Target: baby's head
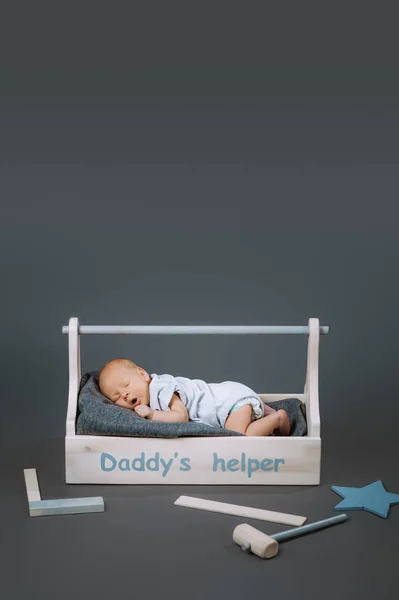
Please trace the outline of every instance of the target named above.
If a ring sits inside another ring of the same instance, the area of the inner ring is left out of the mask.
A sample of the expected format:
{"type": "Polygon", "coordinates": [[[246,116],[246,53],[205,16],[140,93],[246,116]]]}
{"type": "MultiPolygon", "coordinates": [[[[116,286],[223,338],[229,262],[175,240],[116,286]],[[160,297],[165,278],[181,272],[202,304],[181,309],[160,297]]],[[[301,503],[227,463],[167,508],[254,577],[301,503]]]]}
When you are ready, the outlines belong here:
{"type": "Polygon", "coordinates": [[[150,401],[149,385],[151,381],[149,374],[143,369],[128,359],[120,358],[109,361],[101,370],[99,376],[99,388],[103,395],[118,405],[132,410],[140,404],[149,405],[150,401]]]}

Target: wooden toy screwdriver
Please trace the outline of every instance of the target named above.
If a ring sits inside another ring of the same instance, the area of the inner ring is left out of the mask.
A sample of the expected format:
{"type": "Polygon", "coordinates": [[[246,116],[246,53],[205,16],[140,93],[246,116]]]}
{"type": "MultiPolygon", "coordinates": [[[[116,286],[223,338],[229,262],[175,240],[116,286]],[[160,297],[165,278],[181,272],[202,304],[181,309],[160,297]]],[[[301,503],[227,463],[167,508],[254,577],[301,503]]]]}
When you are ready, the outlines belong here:
{"type": "Polygon", "coordinates": [[[313,532],[347,520],[347,514],[341,514],[336,516],[305,525],[293,528],[284,532],[278,533],[270,536],[262,532],[247,524],[241,524],[236,527],[233,532],[233,540],[245,551],[250,551],[262,558],[271,558],[277,555],[279,550],[279,542],[284,541],[298,537],[307,533],[313,532]]]}

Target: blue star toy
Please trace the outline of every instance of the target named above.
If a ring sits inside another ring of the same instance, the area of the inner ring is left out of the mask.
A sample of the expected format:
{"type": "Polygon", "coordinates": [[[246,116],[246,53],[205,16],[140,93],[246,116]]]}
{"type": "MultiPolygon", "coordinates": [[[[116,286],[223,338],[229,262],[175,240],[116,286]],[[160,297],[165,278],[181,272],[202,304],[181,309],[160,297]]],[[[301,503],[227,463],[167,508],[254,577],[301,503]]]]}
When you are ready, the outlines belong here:
{"type": "Polygon", "coordinates": [[[350,510],[363,509],[384,518],[388,516],[390,505],[399,504],[399,494],[390,493],[386,491],[381,481],[376,481],[361,488],[351,487],[343,487],[333,486],[330,488],[344,499],[335,506],[333,510],[350,510]]]}

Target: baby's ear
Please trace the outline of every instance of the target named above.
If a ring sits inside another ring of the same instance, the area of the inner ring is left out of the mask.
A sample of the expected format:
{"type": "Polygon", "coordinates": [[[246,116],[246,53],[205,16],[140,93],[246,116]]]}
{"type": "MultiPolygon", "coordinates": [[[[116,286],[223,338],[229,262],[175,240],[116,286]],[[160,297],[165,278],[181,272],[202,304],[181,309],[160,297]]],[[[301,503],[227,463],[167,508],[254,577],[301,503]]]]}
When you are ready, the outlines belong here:
{"type": "Polygon", "coordinates": [[[146,382],[148,382],[150,381],[150,377],[148,373],[142,368],[141,367],[137,367],[137,370],[141,376],[145,379],[146,382]]]}

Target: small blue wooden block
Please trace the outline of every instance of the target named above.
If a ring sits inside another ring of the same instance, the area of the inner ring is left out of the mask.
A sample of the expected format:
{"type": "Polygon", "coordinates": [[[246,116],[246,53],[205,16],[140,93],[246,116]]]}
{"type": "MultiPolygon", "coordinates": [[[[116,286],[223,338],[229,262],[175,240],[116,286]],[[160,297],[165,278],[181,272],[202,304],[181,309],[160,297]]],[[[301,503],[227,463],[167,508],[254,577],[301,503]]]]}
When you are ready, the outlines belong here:
{"type": "Polygon", "coordinates": [[[104,512],[104,501],[102,497],[89,497],[87,498],[75,498],[33,501],[29,502],[29,508],[30,516],[42,516],[66,514],[73,514],[97,512],[104,512]]]}
{"type": "Polygon", "coordinates": [[[334,510],[352,510],[363,509],[384,518],[388,516],[390,505],[399,504],[399,494],[390,493],[386,491],[381,480],[360,488],[352,487],[343,487],[333,486],[330,488],[344,499],[334,507],[334,510]]]}

